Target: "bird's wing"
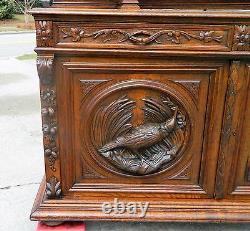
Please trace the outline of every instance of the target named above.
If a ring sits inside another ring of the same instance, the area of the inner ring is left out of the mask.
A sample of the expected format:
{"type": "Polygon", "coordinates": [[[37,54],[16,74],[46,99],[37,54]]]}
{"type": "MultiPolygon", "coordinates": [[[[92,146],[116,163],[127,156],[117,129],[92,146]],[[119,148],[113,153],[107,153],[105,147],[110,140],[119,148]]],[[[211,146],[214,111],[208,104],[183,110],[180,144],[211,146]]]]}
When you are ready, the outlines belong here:
{"type": "Polygon", "coordinates": [[[127,134],[124,138],[124,142],[123,140],[125,146],[134,145],[135,147],[140,144],[143,143],[150,143],[156,139],[156,134],[152,131],[142,132],[138,131],[131,134],[127,134]]]}

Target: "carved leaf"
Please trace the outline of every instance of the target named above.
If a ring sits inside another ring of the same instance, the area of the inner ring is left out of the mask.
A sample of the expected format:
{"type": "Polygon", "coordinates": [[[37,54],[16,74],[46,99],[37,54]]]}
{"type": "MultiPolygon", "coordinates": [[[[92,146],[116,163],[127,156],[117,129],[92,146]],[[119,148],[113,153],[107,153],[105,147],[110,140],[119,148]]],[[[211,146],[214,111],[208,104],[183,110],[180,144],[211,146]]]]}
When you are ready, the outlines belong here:
{"type": "Polygon", "coordinates": [[[61,184],[57,179],[57,178],[53,176],[49,180],[46,184],[46,194],[48,197],[48,198],[52,199],[59,198],[61,195],[61,184]]]}

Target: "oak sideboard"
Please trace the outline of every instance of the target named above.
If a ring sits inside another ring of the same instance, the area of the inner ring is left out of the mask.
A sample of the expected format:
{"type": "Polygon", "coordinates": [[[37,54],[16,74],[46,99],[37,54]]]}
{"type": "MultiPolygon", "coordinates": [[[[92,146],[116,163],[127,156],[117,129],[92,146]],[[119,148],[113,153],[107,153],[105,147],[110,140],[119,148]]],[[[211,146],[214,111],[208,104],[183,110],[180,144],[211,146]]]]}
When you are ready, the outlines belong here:
{"type": "Polygon", "coordinates": [[[46,173],[37,195],[31,215],[31,220],[39,220],[52,225],[65,221],[94,220],[129,221],[250,222],[250,61],[250,0],[191,0],[187,2],[183,0],[76,0],[72,1],[58,0],[51,1],[43,0],[44,8],[37,8],[32,10],[35,20],[37,43],[37,66],[40,83],[41,106],[45,167],[46,173]],[[143,217],[127,208],[118,210],[113,207],[108,211],[103,211],[103,205],[112,204],[118,201],[126,206],[148,203],[148,209],[143,217]]]}

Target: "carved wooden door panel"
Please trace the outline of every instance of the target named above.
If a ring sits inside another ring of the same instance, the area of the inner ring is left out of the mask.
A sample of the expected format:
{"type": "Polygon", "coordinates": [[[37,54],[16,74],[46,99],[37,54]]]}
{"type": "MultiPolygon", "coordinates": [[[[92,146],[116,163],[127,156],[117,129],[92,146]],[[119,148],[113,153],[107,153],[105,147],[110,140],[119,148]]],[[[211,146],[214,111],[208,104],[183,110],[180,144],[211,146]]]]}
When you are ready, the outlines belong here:
{"type": "Polygon", "coordinates": [[[66,198],[74,197],[95,196],[97,192],[103,192],[103,197],[118,195],[122,197],[135,196],[139,193],[145,193],[155,198],[211,198],[214,194],[214,189],[221,127],[228,72],[228,64],[224,62],[172,59],[156,59],[96,58],[73,57],[69,58],[57,58],[55,62],[58,100],[58,121],[60,128],[58,135],[60,142],[60,156],[62,191],[66,198]]]}
{"type": "Polygon", "coordinates": [[[246,196],[249,197],[250,193],[250,143],[249,139],[250,129],[250,124],[249,120],[250,114],[250,64],[248,63],[237,61],[232,61],[228,84],[228,88],[226,97],[223,128],[221,142],[220,153],[218,162],[218,166],[216,184],[216,198],[242,197],[246,196]]]}

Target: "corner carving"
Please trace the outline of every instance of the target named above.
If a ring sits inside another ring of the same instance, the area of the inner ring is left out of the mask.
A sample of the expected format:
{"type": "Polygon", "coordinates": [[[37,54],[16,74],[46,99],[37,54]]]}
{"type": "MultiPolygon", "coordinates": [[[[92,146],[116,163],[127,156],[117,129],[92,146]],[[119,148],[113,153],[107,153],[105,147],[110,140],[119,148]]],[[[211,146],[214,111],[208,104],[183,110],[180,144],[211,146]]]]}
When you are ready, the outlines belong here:
{"type": "Polygon", "coordinates": [[[196,100],[199,98],[200,82],[201,81],[175,81],[180,84],[190,92],[196,100]]]}
{"type": "Polygon", "coordinates": [[[191,166],[192,162],[191,161],[187,163],[188,164],[184,166],[180,171],[169,177],[168,178],[168,179],[181,180],[190,180],[190,174],[191,166]]]}
{"type": "Polygon", "coordinates": [[[37,46],[40,47],[49,47],[53,46],[53,25],[52,21],[46,21],[40,20],[35,22],[36,28],[37,46]]]}
{"type": "Polygon", "coordinates": [[[82,94],[82,99],[84,99],[87,95],[89,93],[95,88],[102,84],[106,83],[107,82],[111,80],[80,80],[80,86],[82,94]]]}
{"type": "Polygon", "coordinates": [[[131,121],[133,116],[133,111],[136,107],[135,101],[131,100],[128,96],[124,95],[109,104],[99,108],[93,119],[92,128],[92,136],[98,150],[99,154],[105,158],[116,167],[130,174],[139,175],[145,175],[157,172],[165,164],[172,160],[177,154],[179,150],[183,145],[184,139],[184,133],[186,125],[186,117],[178,107],[169,97],[158,99],[148,97],[141,99],[144,104],[143,110],[145,119],[143,124],[137,126],[133,126],[131,121]]]}
{"type": "Polygon", "coordinates": [[[100,43],[106,43],[112,41],[118,43],[123,43],[127,42],[138,45],[167,44],[165,43],[176,44],[183,44],[187,41],[193,40],[200,41],[206,43],[214,42],[218,43],[222,43],[223,36],[218,36],[215,31],[201,31],[197,33],[190,33],[185,31],[177,30],[161,30],[157,32],[148,31],[144,30],[140,30],[133,32],[129,32],[125,30],[117,29],[103,29],[88,33],[85,29],[78,27],[74,27],[70,28],[65,28],[61,29],[62,37],[63,39],[70,38],[72,42],[84,42],[84,39],[88,38],[92,38],[93,40],[100,39],[100,43]]]}
{"type": "Polygon", "coordinates": [[[244,25],[236,25],[235,28],[235,30],[233,44],[233,50],[238,51],[250,51],[250,26],[244,25]]]}
{"type": "Polygon", "coordinates": [[[82,173],[82,177],[86,179],[96,179],[105,178],[105,177],[98,173],[87,165],[87,164],[83,158],[81,158],[82,173]]]}
{"type": "Polygon", "coordinates": [[[51,177],[47,183],[46,184],[46,194],[49,199],[59,199],[61,196],[62,191],[61,188],[61,184],[57,179],[56,177],[51,177]]]}

